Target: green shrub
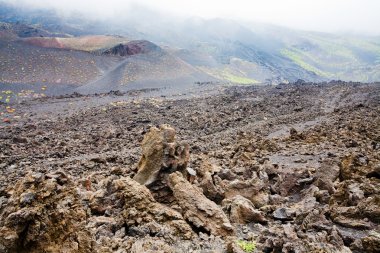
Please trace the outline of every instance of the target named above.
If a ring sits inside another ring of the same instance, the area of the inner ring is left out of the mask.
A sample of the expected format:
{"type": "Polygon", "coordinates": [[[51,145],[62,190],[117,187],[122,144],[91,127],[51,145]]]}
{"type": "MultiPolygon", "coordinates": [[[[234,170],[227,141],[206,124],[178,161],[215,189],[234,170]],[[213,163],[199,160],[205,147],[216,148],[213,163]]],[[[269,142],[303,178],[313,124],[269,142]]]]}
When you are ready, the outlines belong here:
{"type": "Polygon", "coordinates": [[[250,241],[238,240],[237,243],[242,250],[244,250],[244,252],[250,253],[254,252],[254,251],[256,248],[256,243],[254,241],[250,241]]]}

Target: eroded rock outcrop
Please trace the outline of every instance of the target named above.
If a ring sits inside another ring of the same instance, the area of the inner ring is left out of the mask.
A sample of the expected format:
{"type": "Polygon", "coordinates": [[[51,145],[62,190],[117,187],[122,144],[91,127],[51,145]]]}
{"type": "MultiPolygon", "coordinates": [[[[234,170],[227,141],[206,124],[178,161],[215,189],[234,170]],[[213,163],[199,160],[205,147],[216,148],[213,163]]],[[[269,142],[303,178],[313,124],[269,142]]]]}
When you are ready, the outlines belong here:
{"type": "Polygon", "coordinates": [[[311,230],[308,231],[308,233],[296,232],[295,227],[290,224],[276,225],[275,224],[270,227],[261,231],[261,234],[257,237],[257,241],[260,245],[260,249],[264,252],[284,252],[288,253],[293,252],[334,252],[351,253],[351,250],[345,246],[343,241],[334,227],[328,230],[323,230],[319,232],[311,230]]]}
{"type": "MultiPolygon", "coordinates": [[[[147,187],[138,183],[131,178],[116,175],[104,176],[94,176],[83,183],[74,181],[64,173],[59,171],[51,174],[32,173],[9,190],[9,197],[1,210],[0,233],[0,252],[92,252],[110,252],[109,248],[118,248],[131,251],[139,249],[138,238],[144,238],[148,241],[150,237],[164,238],[157,241],[157,245],[169,245],[179,240],[188,240],[194,237],[195,233],[180,213],[171,208],[156,201],[147,187]],[[88,181],[92,182],[90,187],[88,181]]],[[[144,245],[143,249],[148,249],[149,245],[144,245]]]]}
{"type": "Polygon", "coordinates": [[[197,172],[197,177],[199,182],[198,186],[202,189],[205,196],[211,200],[217,203],[220,203],[224,198],[224,191],[222,187],[221,188],[221,183],[222,179],[216,173],[220,172],[220,168],[211,162],[207,157],[203,157],[202,162],[197,172]]]}
{"type": "MultiPolygon", "coordinates": [[[[181,239],[188,240],[196,235],[180,213],[171,208],[156,201],[149,189],[130,178],[121,176],[112,175],[107,177],[99,176],[93,176],[92,181],[93,188],[98,190],[94,191],[87,191],[82,188],[82,198],[84,203],[88,203],[92,216],[87,225],[94,233],[98,249],[116,247],[132,251],[131,247],[138,248],[137,239],[143,239],[156,238],[158,245],[171,244],[181,239]]],[[[148,249],[147,244],[143,248],[148,249]]]]}
{"type": "Polygon", "coordinates": [[[118,197],[120,198],[120,203],[123,203],[121,211],[121,214],[126,224],[131,227],[143,226],[147,224],[152,224],[152,222],[159,223],[158,226],[162,228],[167,225],[167,233],[171,233],[186,238],[190,238],[192,234],[192,231],[190,227],[184,220],[181,214],[170,208],[155,201],[150,191],[146,187],[141,185],[130,178],[122,178],[112,182],[112,186],[109,197],[108,197],[111,201],[118,197]]]}
{"type": "Polygon", "coordinates": [[[184,218],[191,224],[200,231],[204,231],[215,235],[228,236],[233,234],[234,230],[228,219],[220,207],[216,204],[204,196],[201,190],[195,186],[191,185],[178,171],[169,175],[169,185],[180,207],[181,207],[184,218]]]}
{"type": "Polygon", "coordinates": [[[158,179],[160,172],[162,172],[161,174],[169,173],[175,171],[180,171],[184,173],[189,160],[189,144],[181,144],[176,141],[175,130],[171,127],[167,125],[162,125],[158,128],[152,127],[144,137],[142,144],[142,156],[138,165],[138,171],[134,178],[138,183],[145,185],[151,184],[158,179]]]}
{"type": "Polygon", "coordinates": [[[249,200],[243,197],[238,195],[231,200],[225,200],[223,204],[224,204],[224,208],[229,215],[229,218],[232,223],[238,224],[257,223],[262,223],[266,225],[267,221],[264,215],[261,211],[255,209],[253,203],[249,200]]]}
{"type": "Polygon", "coordinates": [[[85,228],[87,215],[85,210],[82,205],[74,184],[72,180],[64,172],[58,172],[45,175],[38,173],[30,173],[23,180],[18,182],[15,186],[9,193],[11,195],[6,206],[2,211],[0,215],[0,252],[63,252],[67,253],[72,252],[93,252],[93,238],[89,230],[85,228]]]}

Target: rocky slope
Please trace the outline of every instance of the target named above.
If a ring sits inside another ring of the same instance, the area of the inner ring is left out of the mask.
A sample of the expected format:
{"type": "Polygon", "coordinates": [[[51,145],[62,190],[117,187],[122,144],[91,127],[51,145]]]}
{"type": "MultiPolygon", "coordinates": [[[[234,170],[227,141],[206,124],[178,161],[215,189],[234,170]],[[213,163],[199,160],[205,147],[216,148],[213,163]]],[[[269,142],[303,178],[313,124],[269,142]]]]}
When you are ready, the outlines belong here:
{"type": "MultiPolygon", "coordinates": [[[[174,99],[155,98],[145,99],[121,97],[118,103],[63,113],[58,112],[44,119],[30,111],[31,105],[42,101],[36,100],[12,106],[26,117],[0,125],[0,252],[242,252],[241,242],[256,244],[256,252],[380,252],[379,204],[380,172],[380,84],[341,83],[307,84],[301,82],[293,85],[236,87],[226,89],[218,95],[206,98],[174,99]]],[[[59,102],[63,98],[46,98],[47,105],[59,102]]],[[[95,97],[80,97],[84,101],[89,101],[95,97]]],[[[75,98],[66,98],[66,103],[73,103],[75,98]]]]}

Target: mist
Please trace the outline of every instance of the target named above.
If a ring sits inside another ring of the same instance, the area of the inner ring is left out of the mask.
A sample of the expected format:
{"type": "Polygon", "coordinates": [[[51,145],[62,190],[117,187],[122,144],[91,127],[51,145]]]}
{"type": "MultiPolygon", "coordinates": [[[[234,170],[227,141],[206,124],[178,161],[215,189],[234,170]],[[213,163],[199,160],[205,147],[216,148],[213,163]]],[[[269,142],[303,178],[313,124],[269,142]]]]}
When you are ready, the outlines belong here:
{"type": "Polygon", "coordinates": [[[51,1],[47,0],[0,0],[0,2],[5,2],[21,8],[53,9],[63,16],[82,15],[90,19],[103,20],[115,22],[122,20],[131,15],[136,16],[135,9],[144,9],[153,13],[158,12],[160,16],[169,18],[173,17],[186,19],[192,17],[199,17],[207,19],[216,18],[226,18],[239,21],[249,22],[253,21],[283,26],[295,29],[334,33],[353,33],[379,36],[380,32],[380,16],[377,12],[380,8],[380,1],[374,0],[321,0],[317,1],[309,0],[300,1],[296,0],[268,0],[264,1],[252,0],[217,1],[205,0],[182,1],[174,0],[162,0],[158,1],[150,0],[80,0],[51,1]]]}

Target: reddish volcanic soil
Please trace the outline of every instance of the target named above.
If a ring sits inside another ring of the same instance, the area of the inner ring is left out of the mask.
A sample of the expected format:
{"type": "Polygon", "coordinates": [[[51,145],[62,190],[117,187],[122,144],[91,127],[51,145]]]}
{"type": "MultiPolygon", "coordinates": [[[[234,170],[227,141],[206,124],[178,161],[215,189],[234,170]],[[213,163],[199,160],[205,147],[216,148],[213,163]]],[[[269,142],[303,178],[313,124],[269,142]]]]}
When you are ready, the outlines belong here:
{"type": "Polygon", "coordinates": [[[35,46],[49,48],[65,48],[64,44],[59,41],[58,38],[28,38],[24,40],[24,42],[35,46]]]}

